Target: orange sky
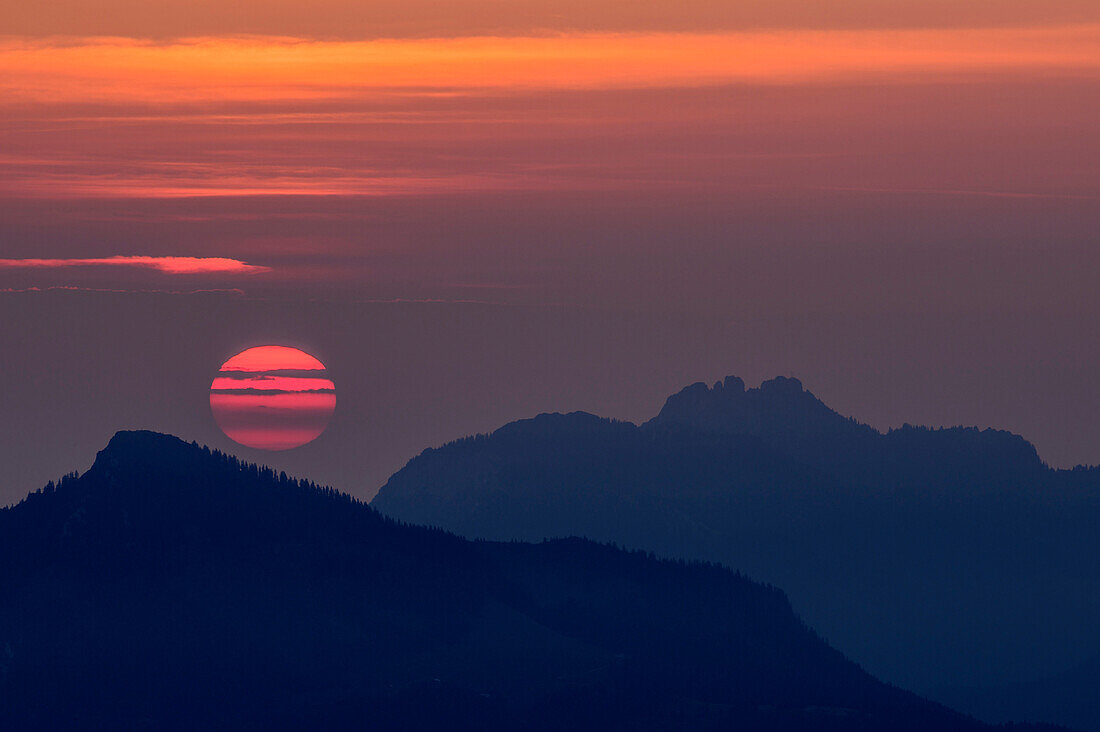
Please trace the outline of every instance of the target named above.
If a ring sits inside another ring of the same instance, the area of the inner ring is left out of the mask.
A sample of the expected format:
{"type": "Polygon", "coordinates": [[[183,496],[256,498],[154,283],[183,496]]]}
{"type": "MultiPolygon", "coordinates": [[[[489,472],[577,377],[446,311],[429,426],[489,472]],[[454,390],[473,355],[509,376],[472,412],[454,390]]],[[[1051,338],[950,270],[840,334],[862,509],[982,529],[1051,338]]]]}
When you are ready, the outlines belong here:
{"type": "Polygon", "coordinates": [[[682,0],[662,3],[633,0],[355,0],[233,0],[95,0],[52,0],[47,8],[38,3],[7,0],[0,4],[0,29],[14,35],[105,35],[159,38],[253,34],[349,39],[392,37],[446,37],[484,35],[526,35],[557,32],[718,31],[764,28],[915,28],[1049,25],[1100,21],[1100,7],[1092,0],[768,0],[682,0]]]}
{"type": "Polygon", "coordinates": [[[1100,24],[1033,28],[907,30],[767,31],[720,33],[579,34],[550,37],[497,37],[329,42],[287,38],[203,38],[160,44],[122,38],[94,38],[57,43],[14,39],[0,45],[0,90],[11,103],[98,101],[160,103],[207,101],[305,100],[365,93],[374,90],[435,90],[644,87],[732,83],[787,83],[868,79],[879,82],[924,79],[944,74],[1037,73],[1073,73],[1095,75],[1100,68],[1100,24]]]}
{"type": "MultiPolygon", "coordinates": [[[[29,15],[7,2],[16,34],[0,38],[0,206],[9,207],[0,285],[10,289],[61,286],[117,287],[116,270],[215,277],[227,289],[272,283],[382,281],[416,282],[417,297],[438,298],[433,282],[454,281],[449,297],[466,301],[469,282],[497,289],[471,299],[496,301],[501,292],[522,292],[491,256],[460,259],[488,267],[467,272],[447,263],[484,239],[493,250],[507,246],[499,233],[518,223],[506,195],[573,196],[585,201],[628,201],[647,210],[672,196],[693,207],[830,192],[1086,202],[1100,198],[1100,184],[1089,161],[1100,113],[1100,18],[1089,17],[1091,3],[1053,3],[1037,18],[1034,3],[838,3],[823,15],[819,3],[785,0],[761,15],[748,3],[688,2],[681,18],[616,2],[577,4],[473,2],[436,38],[431,24],[373,33],[325,33],[304,24],[296,36],[250,35],[217,4],[173,3],[140,6],[116,0],[117,10],[133,10],[133,24],[105,11],[106,25],[88,16],[81,33],[67,36],[61,12],[29,15]],[[376,215],[351,207],[335,214],[302,202],[341,198],[450,200],[425,218],[426,230],[368,224],[376,215]],[[471,206],[501,220],[484,233],[438,242],[445,218],[471,206]],[[416,265],[361,264],[364,253],[424,258],[416,265]],[[255,211],[255,199],[283,199],[278,211],[255,211]],[[211,200],[221,225],[194,201],[211,200]],[[478,19],[491,16],[500,22],[490,35],[478,19]],[[192,23],[200,6],[210,11],[206,25],[192,23]],[[33,201],[51,211],[38,218],[25,205],[33,201]],[[189,207],[168,214],[161,200],[189,207]],[[99,202],[110,200],[124,207],[109,213],[99,202]]],[[[289,32],[294,12],[288,3],[274,25],[257,22],[246,30],[289,32]]],[[[351,4],[333,1],[323,18],[354,24],[351,4]]],[[[367,15],[395,10],[390,2],[357,6],[367,15]]],[[[541,235],[523,231],[518,246],[533,246],[541,235]]],[[[404,284],[380,297],[402,299],[404,284]]]]}
{"type": "MultiPolygon", "coordinates": [[[[207,196],[439,195],[459,191],[627,189],[650,184],[626,173],[639,158],[623,152],[612,175],[577,175],[593,158],[566,160],[554,152],[554,165],[540,159],[583,134],[635,125],[646,136],[757,113],[715,100],[686,106],[640,99],[609,110],[607,100],[585,93],[683,90],[736,87],[913,88],[917,97],[931,84],[1041,84],[1056,78],[1091,83],[1100,77],[1100,27],[1099,23],[1032,27],[758,30],[714,32],[568,33],[551,36],[494,36],[344,41],[261,37],[210,37],[159,42],[130,38],[68,38],[9,37],[0,43],[0,194],[15,198],[169,198],[207,196]],[[487,146],[514,140],[515,150],[491,164],[477,161],[487,146]]],[[[780,127],[808,113],[795,92],[780,127]]],[[[967,182],[943,180],[936,189],[967,189],[967,182]]],[[[697,174],[678,172],[665,180],[686,182],[697,174]]],[[[836,182],[851,187],[873,184],[865,179],[836,182]]],[[[865,121],[854,114],[848,123],[859,127],[865,121]]],[[[904,180],[882,182],[904,187],[904,180]]]]}

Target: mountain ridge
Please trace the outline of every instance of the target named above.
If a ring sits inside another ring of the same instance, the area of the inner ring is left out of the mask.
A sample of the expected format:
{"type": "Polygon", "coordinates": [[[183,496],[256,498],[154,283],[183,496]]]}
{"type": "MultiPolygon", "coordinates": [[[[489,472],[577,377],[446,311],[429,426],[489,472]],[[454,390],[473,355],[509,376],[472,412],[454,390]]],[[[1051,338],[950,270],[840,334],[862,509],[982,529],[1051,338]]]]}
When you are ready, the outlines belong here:
{"type": "MultiPolygon", "coordinates": [[[[902,461],[910,471],[915,459],[905,451],[954,451],[955,470],[972,472],[988,467],[993,460],[1006,464],[1013,473],[1037,474],[1047,468],[1033,445],[1022,437],[1006,430],[958,426],[931,428],[907,424],[882,432],[853,418],[840,415],[803,387],[799,379],[782,376],[763,381],[757,389],[747,389],[739,377],[729,376],[709,388],[700,381],[669,397],[659,413],[641,427],[664,424],[690,425],[708,431],[756,436],[796,457],[853,481],[877,484],[887,479],[901,481],[907,478],[894,463],[902,461]],[[960,462],[966,452],[977,453],[986,458],[986,465],[964,465],[960,462]],[[878,462],[864,461],[861,457],[877,451],[884,453],[878,462]],[[914,448],[911,443],[917,440],[927,443],[914,448]]],[[[914,480],[942,483],[951,476],[926,472],[914,480]]]]}
{"type": "Polygon", "coordinates": [[[931,429],[907,425],[883,433],[837,413],[786,376],[747,390],[741,380],[731,376],[712,388],[698,382],[670,396],[656,417],[637,426],[585,414],[544,415],[507,424],[495,432],[421,453],[388,480],[371,503],[385,514],[478,538],[531,540],[573,534],[673,556],[717,561],[784,588],[809,622],[831,641],[883,678],[930,693],[945,686],[996,686],[1073,666],[1100,649],[1100,632],[1091,620],[1100,614],[1100,599],[1092,589],[1100,579],[1100,541],[1093,527],[1100,512],[1100,469],[1053,470],[1044,464],[1029,441],[1011,432],[965,427],[931,429]]]}
{"type": "Polygon", "coordinates": [[[669,561],[576,538],[534,544],[470,542],[441,530],[404,525],[349,496],[155,432],[117,434],[89,468],[0,511],[0,693],[0,721],[10,728],[301,729],[308,727],[402,729],[720,729],[736,724],[767,730],[989,729],[952,711],[875,680],[824,642],[795,615],[784,593],[713,564],[669,561]]]}

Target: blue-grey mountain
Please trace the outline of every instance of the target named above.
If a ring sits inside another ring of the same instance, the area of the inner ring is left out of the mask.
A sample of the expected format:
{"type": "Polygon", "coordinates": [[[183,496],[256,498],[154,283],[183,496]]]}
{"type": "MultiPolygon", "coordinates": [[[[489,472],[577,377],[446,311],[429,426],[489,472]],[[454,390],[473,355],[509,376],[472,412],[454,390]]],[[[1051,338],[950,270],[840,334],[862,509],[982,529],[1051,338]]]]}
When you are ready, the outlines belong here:
{"type": "MultiPolygon", "coordinates": [[[[946,687],[1000,686],[1063,673],[1100,652],[1100,469],[1053,470],[1044,464],[1032,445],[1017,435],[992,429],[901,427],[884,433],[834,412],[794,379],[779,377],[751,390],[731,376],[711,387],[697,383],[670,397],[657,417],[640,426],[584,414],[546,414],[421,453],[384,485],[371,505],[390,516],[493,540],[580,536],[675,556],[719,561],[784,588],[801,614],[833,644],[883,678],[927,692],[946,687]]],[[[1100,730],[1100,718],[1074,715],[1061,720],[1100,730]]],[[[1058,708],[1037,698],[1033,708],[1058,708]]]]}

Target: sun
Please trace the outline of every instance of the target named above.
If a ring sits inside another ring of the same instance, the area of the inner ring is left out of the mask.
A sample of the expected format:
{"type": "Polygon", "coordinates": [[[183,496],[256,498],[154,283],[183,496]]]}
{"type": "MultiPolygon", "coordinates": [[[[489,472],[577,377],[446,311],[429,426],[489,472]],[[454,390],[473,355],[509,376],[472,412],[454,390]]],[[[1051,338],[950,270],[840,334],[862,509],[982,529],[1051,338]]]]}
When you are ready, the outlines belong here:
{"type": "Polygon", "coordinates": [[[335,384],[328,378],[326,367],[319,359],[297,348],[275,345],[247,348],[222,364],[210,387],[210,406],[215,421],[229,438],[243,446],[272,451],[286,450],[302,446],[314,440],[324,432],[335,409],[335,384]]]}

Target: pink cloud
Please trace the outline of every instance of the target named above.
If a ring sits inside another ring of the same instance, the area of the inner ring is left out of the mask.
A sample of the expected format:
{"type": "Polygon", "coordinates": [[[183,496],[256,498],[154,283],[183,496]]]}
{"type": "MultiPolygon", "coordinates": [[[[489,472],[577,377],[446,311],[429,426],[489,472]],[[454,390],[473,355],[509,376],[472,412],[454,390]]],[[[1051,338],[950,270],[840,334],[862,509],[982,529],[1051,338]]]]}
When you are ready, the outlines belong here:
{"type": "Polygon", "coordinates": [[[167,274],[177,275],[186,274],[213,274],[217,273],[250,274],[270,272],[271,268],[264,266],[254,265],[235,259],[214,257],[144,256],[114,256],[101,258],[25,259],[0,259],[0,269],[31,268],[57,268],[98,266],[133,267],[151,269],[167,274]]]}

